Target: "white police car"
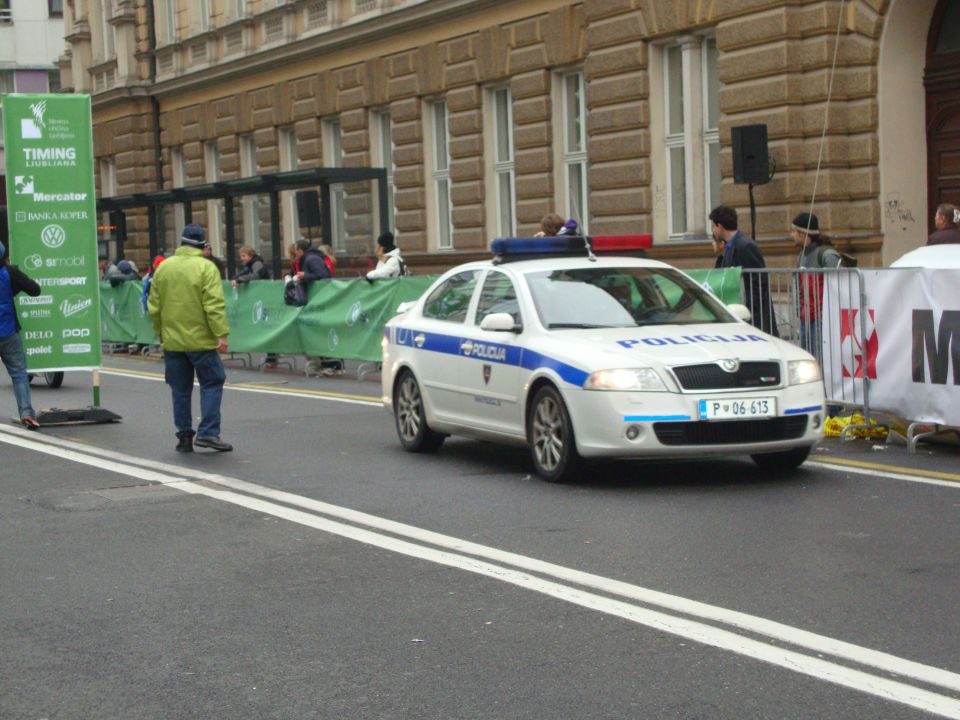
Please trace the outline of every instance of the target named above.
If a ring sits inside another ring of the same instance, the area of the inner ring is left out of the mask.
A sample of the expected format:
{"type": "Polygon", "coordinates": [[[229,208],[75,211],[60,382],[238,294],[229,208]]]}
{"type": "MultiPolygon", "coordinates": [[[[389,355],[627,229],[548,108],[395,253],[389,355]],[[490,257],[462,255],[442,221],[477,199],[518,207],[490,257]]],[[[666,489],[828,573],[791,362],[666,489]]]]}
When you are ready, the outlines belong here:
{"type": "Polygon", "coordinates": [[[494,260],[461,265],[443,274],[419,300],[387,323],[383,343],[382,400],[393,417],[403,447],[414,452],[434,451],[452,434],[529,446],[537,474],[549,481],[570,480],[579,474],[584,458],[690,458],[737,453],[750,454],[759,466],[782,469],[799,466],[823,434],[824,394],[819,367],[811,355],[744,322],[750,314],[744,306],[726,306],[681,271],[658,261],[602,255],[599,241],[581,238],[494,240],[494,260]]]}

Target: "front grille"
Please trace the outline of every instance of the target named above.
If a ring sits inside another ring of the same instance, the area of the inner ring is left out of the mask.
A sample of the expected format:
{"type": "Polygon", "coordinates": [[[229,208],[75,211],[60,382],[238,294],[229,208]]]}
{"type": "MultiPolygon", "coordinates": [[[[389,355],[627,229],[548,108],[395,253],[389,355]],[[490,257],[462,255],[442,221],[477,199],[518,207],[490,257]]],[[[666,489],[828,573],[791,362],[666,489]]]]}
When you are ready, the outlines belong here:
{"type": "Polygon", "coordinates": [[[658,422],[653,425],[658,440],[665,445],[707,445],[740,444],[796,439],[803,436],[807,429],[808,415],[799,414],[791,416],[752,420],[672,422],[658,422]]]}
{"type": "Polygon", "coordinates": [[[686,390],[717,390],[743,388],[774,387],[780,385],[780,366],[778,362],[762,361],[764,362],[743,362],[735,373],[725,372],[717,363],[677,367],[671,368],[682,388],[686,390]]]}

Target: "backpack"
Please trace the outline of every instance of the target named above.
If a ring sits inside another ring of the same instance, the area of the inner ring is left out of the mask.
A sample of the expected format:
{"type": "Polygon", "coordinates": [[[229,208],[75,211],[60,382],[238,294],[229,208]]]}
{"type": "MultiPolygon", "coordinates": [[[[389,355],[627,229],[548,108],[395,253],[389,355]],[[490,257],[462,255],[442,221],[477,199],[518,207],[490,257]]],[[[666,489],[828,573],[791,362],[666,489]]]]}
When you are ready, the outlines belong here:
{"type": "Polygon", "coordinates": [[[818,267],[824,268],[824,255],[828,249],[833,249],[840,257],[840,262],[839,267],[844,268],[854,268],[858,266],[858,261],[855,257],[837,250],[832,244],[824,243],[819,246],[817,254],[817,261],[818,267]]]}
{"type": "Polygon", "coordinates": [[[410,276],[411,274],[410,270],[402,259],[398,257],[398,261],[400,270],[399,276],[401,277],[410,276]]]}

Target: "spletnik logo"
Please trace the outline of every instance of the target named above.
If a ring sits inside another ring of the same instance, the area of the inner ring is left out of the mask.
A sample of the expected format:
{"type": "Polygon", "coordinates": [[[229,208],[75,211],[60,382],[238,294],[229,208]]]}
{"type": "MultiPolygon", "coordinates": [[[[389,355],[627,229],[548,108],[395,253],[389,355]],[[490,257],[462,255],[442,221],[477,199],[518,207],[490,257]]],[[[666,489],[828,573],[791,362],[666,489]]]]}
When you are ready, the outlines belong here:
{"type": "Polygon", "coordinates": [[[66,234],[63,228],[59,225],[52,224],[45,226],[41,232],[41,240],[46,247],[53,249],[61,247],[66,240],[66,234]]]}
{"type": "Polygon", "coordinates": [[[93,298],[85,297],[78,295],[72,295],[62,301],[59,307],[61,313],[64,318],[72,318],[70,317],[80,318],[84,317],[93,305],[93,298]]]}
{"type": "Polygon", "coordinates": [[[22,139],[43,139],[43,130],[47,127],[44,118],[46,111],[46,101],[39,101],[28,106],[33,117],[21,119],[21,135],[22,139]]]}

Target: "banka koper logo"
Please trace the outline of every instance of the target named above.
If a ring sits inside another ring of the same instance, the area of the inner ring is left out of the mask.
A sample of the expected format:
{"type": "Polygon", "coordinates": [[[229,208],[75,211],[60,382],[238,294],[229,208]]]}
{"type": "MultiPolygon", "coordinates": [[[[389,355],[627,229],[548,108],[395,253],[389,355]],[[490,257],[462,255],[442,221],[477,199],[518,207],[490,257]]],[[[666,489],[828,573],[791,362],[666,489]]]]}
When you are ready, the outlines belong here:
{"type": "Polygon", "coordinates": [[[840,309],[840,336],[842,369],[843,377],[859,379],[877,379],[876,363],[879,346],[879,341],[875,324],[875,309],[866,309],[865,328],[861,327],[860,309],[840,309]]]}

